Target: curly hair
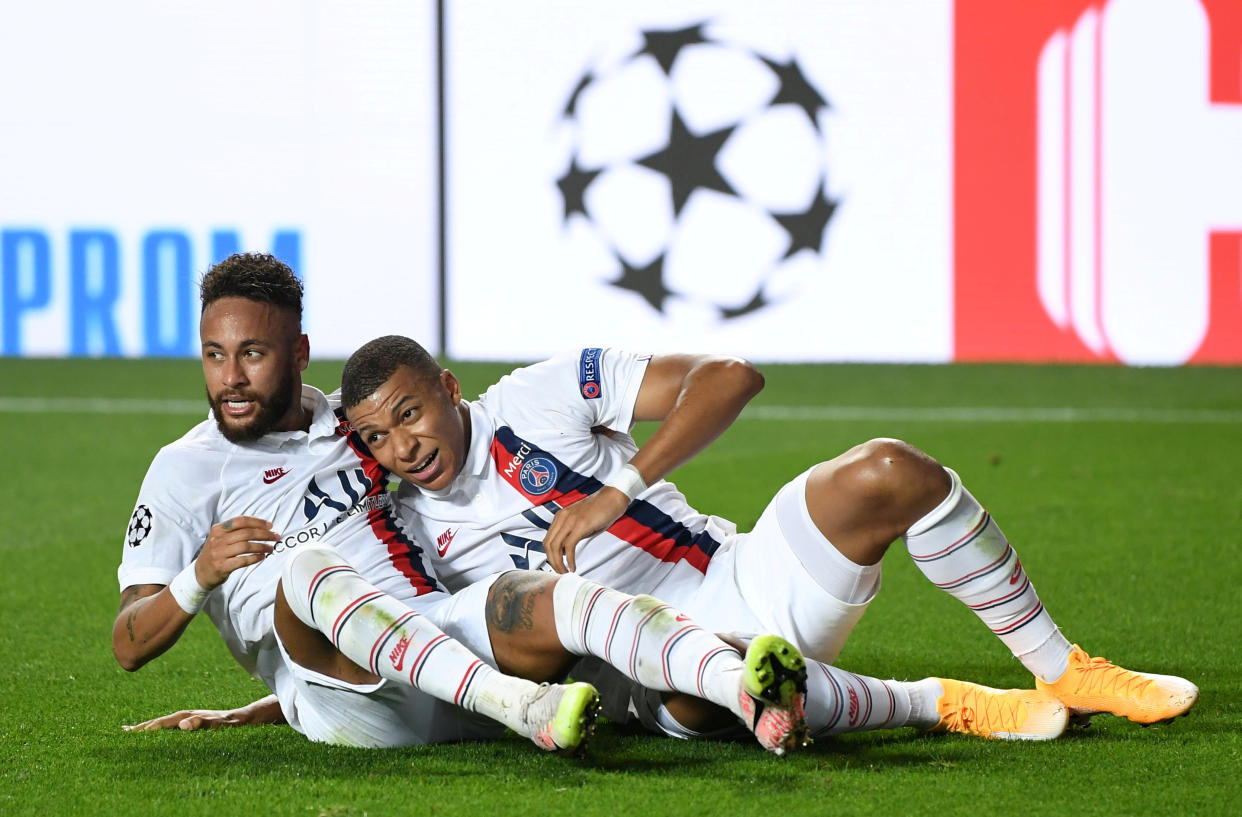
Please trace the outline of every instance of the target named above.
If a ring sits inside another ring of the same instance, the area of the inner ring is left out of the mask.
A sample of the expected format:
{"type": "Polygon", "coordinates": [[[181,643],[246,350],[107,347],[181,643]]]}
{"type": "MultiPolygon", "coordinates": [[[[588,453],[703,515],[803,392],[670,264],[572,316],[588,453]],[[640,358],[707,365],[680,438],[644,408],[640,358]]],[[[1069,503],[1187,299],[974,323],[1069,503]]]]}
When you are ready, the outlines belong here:
{"type": "Polygon", "coordinates": [[[341,398],[343,408],[348,409],[358,405],[363,399],[376,392],[396,371],[399,366],[408,366],[419,378],[434,379],[438,377],[442,369],[435,359],[417,342],[404,336],[390,335],[372,340],[355,351],[347,361],[341,375],[341,398]]]}
{"type": "Polygon", "coordinates": [[[268,303],[293,311],[301,325],[303,286],[290,267],[271,254],[259,253],[234,253],[209,269],[200,282],[200,297],[202,310],[216,300],[226,297],[239,297],[262,303],[268,303]]]}

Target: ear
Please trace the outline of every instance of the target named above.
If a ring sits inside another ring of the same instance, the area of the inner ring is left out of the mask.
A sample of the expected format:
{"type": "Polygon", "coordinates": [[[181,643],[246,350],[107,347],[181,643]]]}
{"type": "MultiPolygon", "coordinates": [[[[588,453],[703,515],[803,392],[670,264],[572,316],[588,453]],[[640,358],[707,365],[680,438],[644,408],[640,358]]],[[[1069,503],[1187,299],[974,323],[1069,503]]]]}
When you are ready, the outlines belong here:
{"type": "Polygon", "coordinates": [[[309,342],[308,335],[303,333],[299,337],[294,346],[294,360],[299,372],[305,371],[309,363],[309,342]]]}
{"type": "Polygon", "coordinates": [[[455,406],[459,404],[461,400],[461,392],[460,383],[452,372],[447,369],[443,369],[438,377],[441,384],[449,394],[452,404],[455,406]]]}

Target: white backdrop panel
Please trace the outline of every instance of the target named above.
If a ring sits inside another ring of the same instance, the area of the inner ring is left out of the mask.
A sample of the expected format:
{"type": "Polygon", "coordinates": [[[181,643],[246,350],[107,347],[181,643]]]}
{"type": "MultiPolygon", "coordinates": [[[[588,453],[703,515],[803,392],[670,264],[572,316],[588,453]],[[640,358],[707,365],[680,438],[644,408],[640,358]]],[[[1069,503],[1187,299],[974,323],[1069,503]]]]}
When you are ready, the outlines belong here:
{"type": "Polygon", "coordinates": [[[87,4],[56,0],[0,5],[0,237],[9,249],[0,296],[1,354],[197,354],[197,296],[193,287],[220,247],[283,251],[307,282],[306,327],[315,356],[342,356],[373,335],[392,331],[415,332],[434,341],[437,331],[435,267],[434,18],[431,2],[252,2],[87,4]]]}
{"type": "Polygon", "coordinates": [[[449,352],[460,358],[533,358],[577,344],[730,352],[768,360],[948,360],[952,350],[951,146],[952,10],[950,2],[716,2],[583,4],[535,0],[513,4],[449,4],[447,22],[449,352]],[[684,123],[683,137],[719,150],[714,165],[689,169],[684,156],[660,157],[678,126],[671,124],[674,109],[684,123]],[[678,47],[650,32],[692,29],[678,47]],[[697,188],[668,179],[671,173],[697,173],[697,188]],[[776,217],[801,214],[803,220],[789,227],[776,217]],[[828,104],[817,106],[806,85],[828,104]]]}

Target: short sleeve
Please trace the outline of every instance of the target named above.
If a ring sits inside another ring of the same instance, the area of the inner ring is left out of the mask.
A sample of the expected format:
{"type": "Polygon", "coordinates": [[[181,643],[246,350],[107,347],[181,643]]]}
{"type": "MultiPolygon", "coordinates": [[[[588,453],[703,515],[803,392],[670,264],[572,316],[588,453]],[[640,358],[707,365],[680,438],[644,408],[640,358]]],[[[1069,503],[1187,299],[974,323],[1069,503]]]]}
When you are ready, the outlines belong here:
{"type": "Polygon", "coordinates": [[[612,348],[602,349],[583,349],[579,356],[579,393],[583,400],[596,403],[594,410],[595,424],[622,433],[628,433],[634,424],[633,415],[639,392],[651,355],[634,353],[612,348]],[[591,379],[593,367],[598,371],[598,385],[591,379]]]}
{"type": "Polygon", "coordinates": [[[141,584],[166,584],[198,555],[209,531],[218,476],[211,474],[205,463],[187,463],[184,453],[166,448],[157,455],[145,477],[125,532],[118,578],[120,589],[141,584]]]}
{"type": "Polygon", "coordinates": [[[590,347],[567,353],[515,371],[502,379],[481,398],[509,422],[528,428],[547,428],[565,432],[576,427],[584,433],[597,426],[628,434],[633,422],[634,407],[650,356],[608,348],[590,347]]]}

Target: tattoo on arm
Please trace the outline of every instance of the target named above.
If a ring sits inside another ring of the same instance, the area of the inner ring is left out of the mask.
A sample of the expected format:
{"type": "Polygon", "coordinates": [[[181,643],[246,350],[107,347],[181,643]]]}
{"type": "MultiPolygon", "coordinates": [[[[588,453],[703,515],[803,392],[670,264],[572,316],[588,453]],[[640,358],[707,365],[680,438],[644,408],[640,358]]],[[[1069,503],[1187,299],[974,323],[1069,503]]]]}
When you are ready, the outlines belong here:
{"type": "Polygon", "coordinates": [[[130,586],[122,592],[118,609],[118,613],[122,611],[137,597],[139,590],[139,586],[130,586]]]}
{"type": "Polygon", "coordinates": [[[521,571],[512,571],[499,577],[489,592],[486,613],[487,624],[498,632],[509,633],[520,629],[535,630],[534,609],[538,597],[547,592],[553,582],[546,575],[521,571]]]}
{"type": "Polygon", "coordinates": [[[126,627],[130,642],[135,642],[134,623],[143,605],[137,603],[143,599],[150,597],[162,589],[164,585],[132,585],[122,590],[118,612],[118,617],[128,609],[129,611],[126,617],[126,627]]]}

